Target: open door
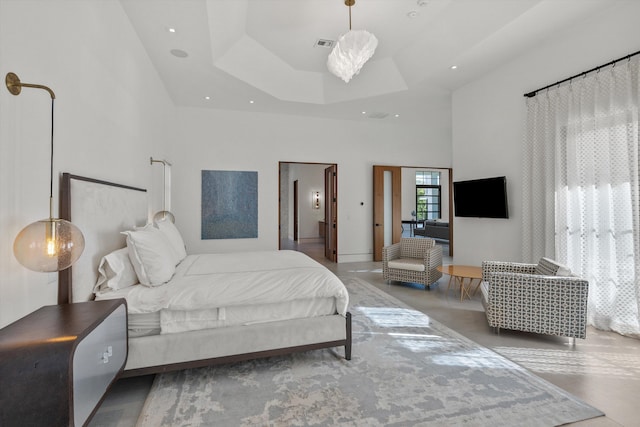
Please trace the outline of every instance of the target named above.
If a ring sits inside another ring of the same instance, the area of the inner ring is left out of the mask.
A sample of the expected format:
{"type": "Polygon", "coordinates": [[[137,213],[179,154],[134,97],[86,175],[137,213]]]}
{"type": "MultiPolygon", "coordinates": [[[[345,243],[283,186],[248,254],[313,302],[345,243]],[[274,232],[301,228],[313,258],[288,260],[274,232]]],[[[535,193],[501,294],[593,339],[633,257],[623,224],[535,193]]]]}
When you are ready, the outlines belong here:
{"type": "Polygon", "coordinates": [[[325,169],[325,235],[325,257],[333,262],[337,262],[337,165],[332,165],[325,169]]]}
{"type": "Polygon", "coordinates": [[[402,235],[401,202],[401,167],[383,166],[373,166],[373,255],[374,261],[382,261],[382,247],[399,242],[402,235]]]}
{"type": "Polygon", "coordinates": [[[298,180],[293,181],[293,239],[296,243],[299,239],[299,222],[298,187],[298,180]]]}

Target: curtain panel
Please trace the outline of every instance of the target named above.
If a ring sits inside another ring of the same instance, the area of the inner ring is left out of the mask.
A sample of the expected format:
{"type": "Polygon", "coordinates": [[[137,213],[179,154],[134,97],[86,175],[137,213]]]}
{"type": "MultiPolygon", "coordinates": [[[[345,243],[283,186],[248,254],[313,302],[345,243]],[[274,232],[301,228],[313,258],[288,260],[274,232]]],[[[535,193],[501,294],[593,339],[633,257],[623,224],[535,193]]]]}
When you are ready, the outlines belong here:
{"type": "Polygon", "coordinates": [[[640,254],[639,127],[639,56],[575,80],[568,84],[546,90],[527,100],[527,129],[524,144],[523,187],[523,261],[535,262],[542,256],[554,258],[570,267],[573,273],[589,280],[588,322],[601,330],[612,330],[625,335],[640,337],[640,254]]]}

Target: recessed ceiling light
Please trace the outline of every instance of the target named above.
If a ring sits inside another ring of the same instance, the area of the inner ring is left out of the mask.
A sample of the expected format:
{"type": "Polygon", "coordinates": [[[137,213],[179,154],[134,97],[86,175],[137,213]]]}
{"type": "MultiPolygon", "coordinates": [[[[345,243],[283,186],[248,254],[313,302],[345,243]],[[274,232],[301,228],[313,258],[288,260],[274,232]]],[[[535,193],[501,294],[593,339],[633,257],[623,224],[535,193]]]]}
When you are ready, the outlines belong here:
{"type": "Polygon", "coordinates": [[[420,14],[416,11],[411,11],[407,13],[407,16],[410,18],[415,18],[420,14]]]}
{"type": "Polygon", "coordinates": [[[454,70],[458,68],[457,65],[453,65],[449,68],[452,70],[454,70]]]}
{"type": "Polygon", "coordinates": [[[173,49],[169,52],[173,55],[179,58],[184,58],[188,57],[188,53],[187,52],[180,49],[173,49]]]}
{"type": "Polygon", "coordinates": [[[249,102],[250,104],[254,104],[254,100],[250,100],[249,102]]]}
{"type": "Polygon", "coordinates": [[[393,116],[397,118],[401,116],[399,114],[395,114],[395,115],[393,116]]]}
{"type": "Polygon", "coordinates": [[[361,114],[365,115],[366,113],[366,111],[362,111],[361,114]]]}
{"type": "Polygon", "coordinates": [[[416,2],[418,6],[423,7],[427,6],[429,2],[429,0],[417,0],[416,2]]]}
{"type": "Polygon", "coordinates": [[[176,31],[176,29],[174,28],[168,28],[168,32],[173,33],[177,32],[176,31]]]}
{"type": "Polygon", "coordinates": [[[210,100],[212,98],[209,96],[204,96],[205,101],[206,100],[210,100]]]}

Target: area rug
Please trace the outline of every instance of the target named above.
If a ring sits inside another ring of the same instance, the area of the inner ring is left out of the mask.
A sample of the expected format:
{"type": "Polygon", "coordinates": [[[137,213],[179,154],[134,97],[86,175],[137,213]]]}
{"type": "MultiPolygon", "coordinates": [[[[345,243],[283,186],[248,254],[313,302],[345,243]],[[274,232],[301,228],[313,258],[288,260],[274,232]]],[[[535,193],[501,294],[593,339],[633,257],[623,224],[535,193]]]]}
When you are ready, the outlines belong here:
{"type": "Polygon", "coordinates": [[[603,413],[496,353],[473,342],[360,279],[348,279],[346,285],[350,294],[350,310],[353,315],[353,357],[351,361],[343,360],[343,348],[320,350],[239,363],[161,374],[156,377],[137,424],[138,427],[176,426],[524,426],[554,426],[604,415],[603,413]]]}

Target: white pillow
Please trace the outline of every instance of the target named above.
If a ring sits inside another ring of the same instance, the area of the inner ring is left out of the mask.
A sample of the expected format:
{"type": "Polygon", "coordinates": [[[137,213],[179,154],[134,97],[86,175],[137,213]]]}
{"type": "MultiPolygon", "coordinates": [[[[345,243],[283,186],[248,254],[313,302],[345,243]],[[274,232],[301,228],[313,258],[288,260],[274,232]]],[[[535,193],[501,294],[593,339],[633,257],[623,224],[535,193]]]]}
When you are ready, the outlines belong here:
{"type": "Polygon", "coordinates": [[[182,237],[179,231],[175,225],[169,220],[164,220],[156,223],[157,228],[163,233],[169,242],[177,257],[176,265],[184,259],[187,255],[184,242],[182,237]]]}
{"type": "Polygon", "coordinates": [[[98,269],[99,276],[96,284],[94,288],[94,293],[103,292],[111,290],[118,290],[138,283],[137,275],[129,257],[128,248],[125,247],[114,251],[103,257],[100,262],[98,269]]]}
{"type": "Polygon", "coordinates": [[[542,257],[539,261],[535,269],[536,274],[544,275],[567,276],[571,276],[571,271],[569,267],[558,262],[550,258],[542,257]]]}
{"type": "Polygon", "coordinates": [[[175,272],[175,261],[176,255],[163,233],[151,225],[148,225],[143,228],[123,232],[127,237],[126,239],[129,256],[140,283],[147,286],[156,286],[161,285],[169,281],[175,272]]]}

